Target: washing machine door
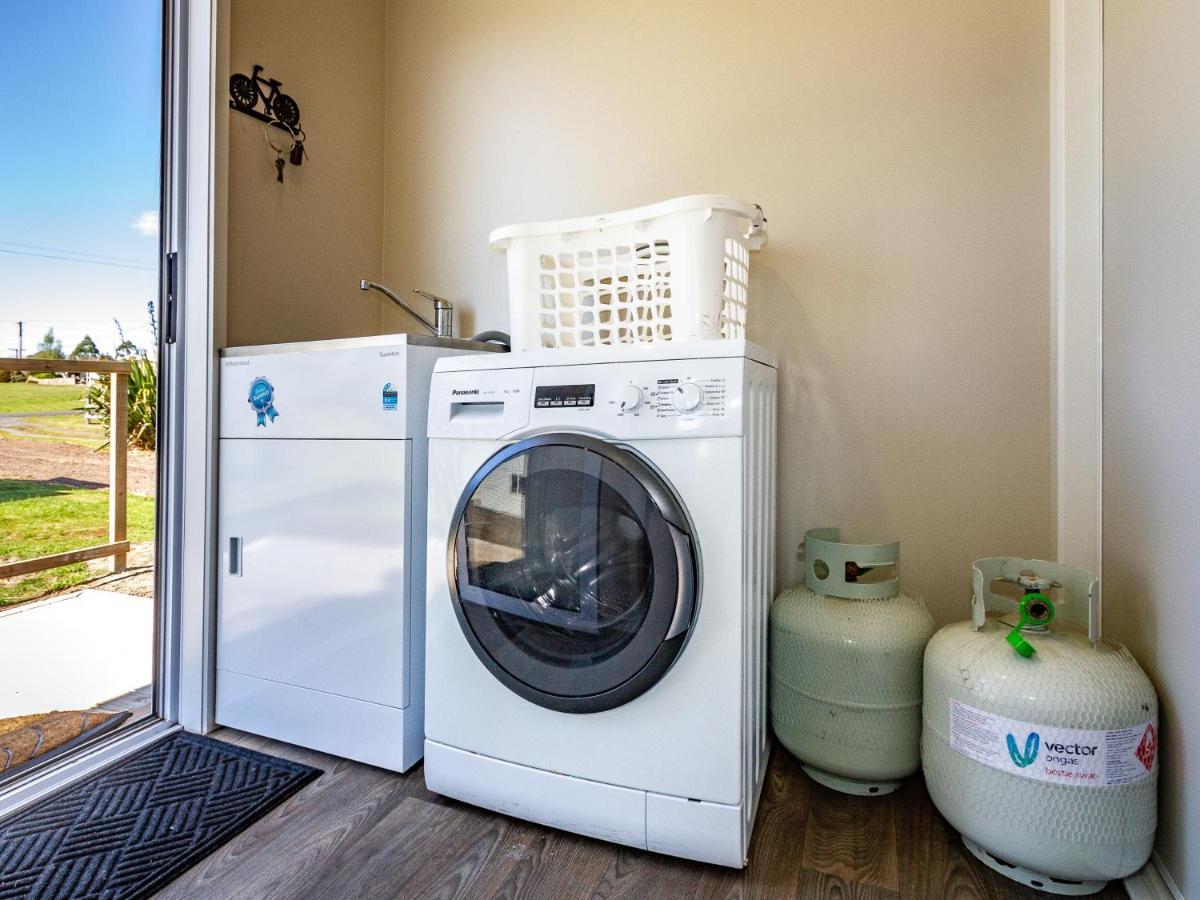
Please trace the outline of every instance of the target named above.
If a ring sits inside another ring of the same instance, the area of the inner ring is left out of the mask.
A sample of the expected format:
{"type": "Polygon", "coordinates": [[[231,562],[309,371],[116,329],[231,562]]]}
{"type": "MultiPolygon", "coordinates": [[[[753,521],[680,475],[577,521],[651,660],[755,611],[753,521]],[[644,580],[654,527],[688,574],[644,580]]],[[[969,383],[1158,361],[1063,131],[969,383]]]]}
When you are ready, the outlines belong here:
{"type": "Polygon", "coordinates": [[[572,434],[550,434],[512,444],[490,458],[467,486],[454,517],[448,552],[450,593],[464,634],[482,663],[506,686],[531,702],[562,712],[589,713],[618,707],[645,692],[664,676],[684,647],[698,608],[696,547],[681,505],[666,481],[633,452],[594,438],[572,434]]]}

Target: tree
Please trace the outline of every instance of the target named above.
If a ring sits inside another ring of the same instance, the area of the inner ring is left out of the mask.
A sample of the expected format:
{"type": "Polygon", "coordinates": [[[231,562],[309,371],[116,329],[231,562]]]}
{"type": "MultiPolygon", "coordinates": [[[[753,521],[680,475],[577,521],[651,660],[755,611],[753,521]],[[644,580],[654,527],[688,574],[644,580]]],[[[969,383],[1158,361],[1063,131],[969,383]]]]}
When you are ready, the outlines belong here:
{"type": "Polygon", "coordinates": [[[64,359],[64,354],[61,342],[55,336],[52,326],[48,330],[38,346],[33,358],[48,359],[64,359]]]}
{"type": "Polygon", "coordinates": [[[85,335],[71,352],[69,358],[74,359],[95,359],[100,357],[99,351],[90,335],[85,335]]]}
{"type": "Polygon", "coordinates": [[[140,348],[129,339],[124,339],[116,348],[114,352],[115,357],[117,360],[145,356],[140,348]]]}
{"type": "Polygon", "coordinates": [[[155,312],[155,302],[152,300],[147,302],[147,310],[150,329],[155,347],[157,347],[159,342],[158,321],[155,312]]]}
{"type": "Polygon", "coordinates": [[[114,323],[116,327],[120,340],[114,352],[115,359],[127,359],[146,356],[145,352],[129,339],[126,336],[119,320],[114,318],[114,323]]]}

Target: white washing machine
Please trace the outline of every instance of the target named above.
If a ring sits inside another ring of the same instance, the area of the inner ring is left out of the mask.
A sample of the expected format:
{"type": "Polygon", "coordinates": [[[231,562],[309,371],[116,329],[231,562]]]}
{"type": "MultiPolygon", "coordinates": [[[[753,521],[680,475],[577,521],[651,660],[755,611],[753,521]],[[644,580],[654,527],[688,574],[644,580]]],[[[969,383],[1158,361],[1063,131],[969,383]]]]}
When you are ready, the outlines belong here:
{"type": "Polygon", "coordinates": [[[499,348],[472,342],[411,335],[386,336],[226,349],[221,353],[218,533],[216,719],[217,723],[402,772],[421,758],[423,737],[426,439],[428,385],[437,359],[499,348]]]}
{"type": "Polygon", "coordinates": [[[705,341],[644,347],[555,350],[439,361],[431,383],[428,558],[425,780],[432,790],[470,803],[573,832],[663,853],[736,867],[744,865],[767,758],[764,693],[766,616],[773,589],[776,368],[765,351],[742,341],[705,341]]]}

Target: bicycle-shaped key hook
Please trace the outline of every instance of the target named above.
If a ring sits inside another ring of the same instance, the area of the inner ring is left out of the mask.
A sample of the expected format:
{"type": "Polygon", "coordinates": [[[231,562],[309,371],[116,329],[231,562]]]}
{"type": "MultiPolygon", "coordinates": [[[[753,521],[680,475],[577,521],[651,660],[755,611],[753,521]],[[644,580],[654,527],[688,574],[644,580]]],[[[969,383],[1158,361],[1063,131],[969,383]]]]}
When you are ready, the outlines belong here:
{"type": "Polygon", "coordinates": [[[297,102],[291,96],[280,91],[281,81],[260,76],[264,66],[255,65],[250,76],[240,73],[230,76],[230,107],[265,122],[280,122],[294,133],[300,128],[300,110],[297,102]],[[260,102],[263,108],[258,110],[260,102]]]}

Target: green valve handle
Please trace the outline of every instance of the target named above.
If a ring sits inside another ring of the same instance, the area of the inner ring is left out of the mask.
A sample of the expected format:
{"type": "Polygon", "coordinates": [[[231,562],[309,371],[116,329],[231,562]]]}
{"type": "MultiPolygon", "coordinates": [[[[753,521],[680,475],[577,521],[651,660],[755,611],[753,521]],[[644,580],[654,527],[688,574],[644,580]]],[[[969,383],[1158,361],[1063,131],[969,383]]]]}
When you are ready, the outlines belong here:
{"type": "Polygon", "coordinates": [[[1038,626],[1050,625],[1055,616],[1055,607],[1046,595],[1036,591],[1032,591],[1025,594],[1020,602],[1020,614],[1017,624],[1006,636],[1006,640],[1021,657],[1030,658],[1036,653],[1036,648],[1025,639],[1021,632],[1023,628],[1031,625],[1038,626]]]}

